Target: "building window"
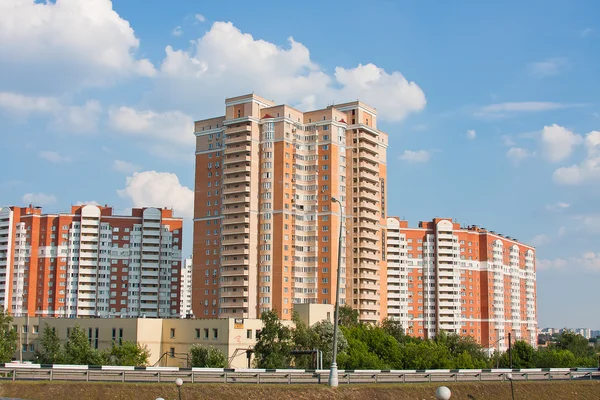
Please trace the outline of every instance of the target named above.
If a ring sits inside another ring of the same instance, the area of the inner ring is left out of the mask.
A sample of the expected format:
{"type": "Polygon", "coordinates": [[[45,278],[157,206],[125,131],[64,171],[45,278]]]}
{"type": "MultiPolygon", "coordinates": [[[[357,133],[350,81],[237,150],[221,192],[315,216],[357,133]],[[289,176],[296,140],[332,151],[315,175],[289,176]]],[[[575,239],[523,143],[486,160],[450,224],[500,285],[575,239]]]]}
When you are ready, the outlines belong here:
{"type": "Polygon", "coordinates": [[[247,339],[252,339],[252,331],[253,330],[249,329],[247,331],[247,339]]]}
{"type": "Polygon", "coordinates": [[[204,330],[204,339],[208,339],[209,337],[209,330],[210,329],[206,328],[204,330]]]}
{"type": "Polygon", "coordinates": [[[217,328],[213,328],[213,339],[218,339],[218,330],[217,328]]]}
{"type": "Polygon", "coordinates": [[[195,329],[196,340],[197,339],[201,338],[200,337],[200,329],[195,329]]]}
{"type": "Polygon", "coordinates": [[[175,356],[175,349],[176,348],[172,347],[170,349],[170,356],[173,357],[175,356]]]}

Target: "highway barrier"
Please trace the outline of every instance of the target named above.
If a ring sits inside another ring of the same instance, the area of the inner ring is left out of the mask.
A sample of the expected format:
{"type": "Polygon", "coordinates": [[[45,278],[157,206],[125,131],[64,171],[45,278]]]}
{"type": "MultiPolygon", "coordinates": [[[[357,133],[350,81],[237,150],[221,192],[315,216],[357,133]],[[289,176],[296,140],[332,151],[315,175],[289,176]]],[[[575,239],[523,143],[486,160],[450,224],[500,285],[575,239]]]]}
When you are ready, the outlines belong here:
{"type": "MultiPolygon", "coordinates": [[[[179,377],[186,383],[220,383],[233,384],[237,383],[272,384],[327,384],[329,374],[329,370],[277,369],[237,369],[203,368],[105,366],[83,365],[51,365],[8,363],[0,365],[0,380],[30,380],[112,382],[172,382],[179,377]]],[[[547,369],[467,369],[445,370],[338,370],[339,384],[350,384],[443,382],[506,381],[510,378],[514,381],[567,380],[600,380],[600,370],[593,368],[551,368],[547,369]]]]}

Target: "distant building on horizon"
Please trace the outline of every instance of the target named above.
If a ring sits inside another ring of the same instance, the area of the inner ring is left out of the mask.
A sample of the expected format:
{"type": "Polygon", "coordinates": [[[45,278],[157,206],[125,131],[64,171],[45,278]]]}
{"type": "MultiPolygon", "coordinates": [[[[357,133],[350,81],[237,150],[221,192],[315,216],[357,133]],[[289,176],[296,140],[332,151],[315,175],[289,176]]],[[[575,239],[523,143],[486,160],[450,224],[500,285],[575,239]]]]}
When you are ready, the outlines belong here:
{"type": "Polygon", "coordinates": [[[0,306],[14,316],[65,317],[179,317],[179,309],[182,230],[182,219],[174,217],[172,210],[156,208],[134,208],[131,215],[113,215],[112,207],[92,205],[72,206],[70,213],[42,214],[42,207],[12,207],[0,208],[0,306]]]}
{"type": "Polygon", "coordinates": [[[387,260],[387,293],[388,317],[399,320],[409,335],[425,338],[432,338],[442,331],[472,336],[491,352],[495,350],[505,351],[508,347],[508,333],[512,334],[512,340],[524,340],[536,347],[538,329],[536,303],[535,249],[512,238],[475,226],[462,227],[451,219],[437,218],[427,222],[420,222],[418,227],[409,227],[408,222],[395,217],[387,217],[387,260]]]}

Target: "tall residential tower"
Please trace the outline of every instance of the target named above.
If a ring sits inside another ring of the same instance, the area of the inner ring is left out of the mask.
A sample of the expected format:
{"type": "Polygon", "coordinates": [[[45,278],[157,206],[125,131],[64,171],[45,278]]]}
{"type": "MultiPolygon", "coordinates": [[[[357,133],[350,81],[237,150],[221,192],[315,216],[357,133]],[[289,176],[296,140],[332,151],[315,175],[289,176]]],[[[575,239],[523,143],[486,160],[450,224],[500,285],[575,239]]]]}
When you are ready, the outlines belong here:
{"type": "Polygon", "coordinates": [[[196,316],[202,318],[226,317],[253,318],[270,309],[276,309],[282,319],[290,319],[293,303],[312,303],[331,304],[335,299],[339,227],[342,219],[343,244],[341,269],[342,277],[341,299],[360,312],[363,321],[379,321],[387,312],[384,280],[386,275],[384,226],[386,222],[385,201],[387,135],[376,128],[376,111],[360,102],[345,103],[305,113],[286,105],[279,105],[252,94],[226,99],[224,116],[195,122],[196,162],[192,307],[196,316]],[[344,219],[339,206],[332,198],[339,200],[343,206],[344,219]]]}

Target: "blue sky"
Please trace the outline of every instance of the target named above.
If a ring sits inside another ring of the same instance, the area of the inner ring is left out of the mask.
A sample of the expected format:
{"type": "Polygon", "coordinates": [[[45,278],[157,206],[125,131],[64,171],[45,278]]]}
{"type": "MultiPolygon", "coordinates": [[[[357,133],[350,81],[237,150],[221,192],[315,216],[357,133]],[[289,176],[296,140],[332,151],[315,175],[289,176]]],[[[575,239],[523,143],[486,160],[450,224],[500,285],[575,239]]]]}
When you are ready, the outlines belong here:
{"type": "MultiPolygon", "coordinates": [[[[388,195],[388,214],[407,218],[412,224],[438,216],[453,217],[464,224],[477,224],[537,246],[538,266],[538,310],[540,326],[600,328],[595,295],[600,277],[600,84],[598,80],[600,56],[600,5],[593,1],[518,1],[490,2],[388,1],[304,2],[301,8],[285,3],[264,1],[249,9],[246,2],[220,2],[124,0],[62,0],[35,3],[31,0],[3,0],[0,4],[0,128],[2,143],[0,205],[36,203],[49,211],[67,211],[71,203],[94,202],[113,205],[119,213],[135,206],[172,206],[180,216],[191,217],[193,196],[193,120],[223,114],[224,98],[253,91],[275,101],[306,108],[359,99],[379,109],[380,127],[390,135],[388,195]]],[[[191,225],[187,224],[186,253],[191,252],[191,225]]]]}

